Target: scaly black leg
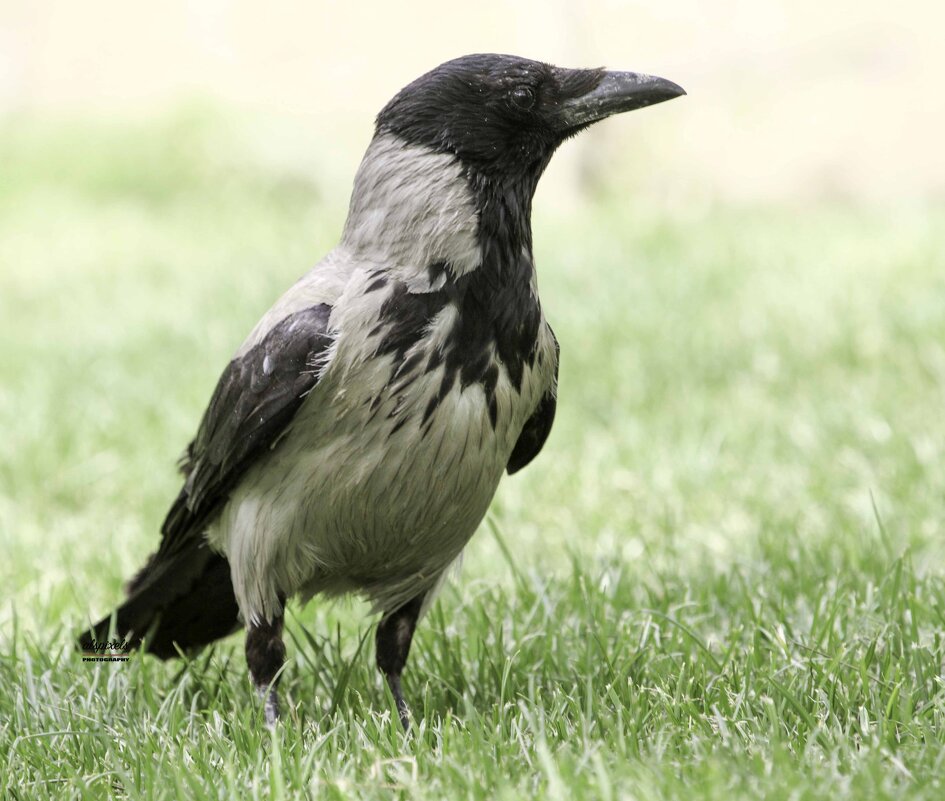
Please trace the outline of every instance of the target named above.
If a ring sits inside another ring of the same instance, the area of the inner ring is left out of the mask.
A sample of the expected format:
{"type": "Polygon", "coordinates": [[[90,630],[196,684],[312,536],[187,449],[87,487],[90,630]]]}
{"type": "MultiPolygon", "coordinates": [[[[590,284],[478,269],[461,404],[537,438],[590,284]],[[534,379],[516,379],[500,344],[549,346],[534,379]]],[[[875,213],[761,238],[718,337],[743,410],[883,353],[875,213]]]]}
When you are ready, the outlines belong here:
{"type": "Polygon", "coordinates": [[[384,674],[395,700],[400,720],[405,730],[409,730],[409,711],[402,692],[401,677],[408,655],[424,596],[421,594],[394,611],[386,613],[378,625],[376,635],[376,656],[378,669],[384,674]]]}
{"type": "Polygon", "coordinates": [[[279,716],[279,708],[277,687],[280,668],[284,663],[286,650],[282,639],[283,623],[283,615],[281,611],[272,621],[259,624],[250,624],[247,631],[246,644],[246,659],[256,691],[265,701],[265,719],[267,727],[272,728],[279,716]]]}

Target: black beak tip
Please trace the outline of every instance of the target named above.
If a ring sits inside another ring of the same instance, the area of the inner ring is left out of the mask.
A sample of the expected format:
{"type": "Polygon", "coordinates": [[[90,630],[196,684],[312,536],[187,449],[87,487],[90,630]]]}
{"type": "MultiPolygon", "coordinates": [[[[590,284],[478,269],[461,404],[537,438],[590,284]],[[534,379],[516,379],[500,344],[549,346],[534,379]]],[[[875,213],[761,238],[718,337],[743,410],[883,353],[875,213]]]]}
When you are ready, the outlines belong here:
{"type": "Polygon", "coordinates": [[[648,81],[650,85],[649,91],[654,103],[667,101],[678,97],[688,95],[684,88],[674,82],[663,78],[651,77],[648,76],[648,81]]]}

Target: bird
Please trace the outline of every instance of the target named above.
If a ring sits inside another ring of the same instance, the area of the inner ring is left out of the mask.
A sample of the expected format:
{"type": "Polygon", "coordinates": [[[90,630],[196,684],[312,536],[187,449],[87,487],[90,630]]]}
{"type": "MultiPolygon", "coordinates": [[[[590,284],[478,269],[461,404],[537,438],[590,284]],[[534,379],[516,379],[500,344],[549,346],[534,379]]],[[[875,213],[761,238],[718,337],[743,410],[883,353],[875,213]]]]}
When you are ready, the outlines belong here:
{"type": "Polygon", "coordinates": [[[340,243],[271,305],[226,366],[179,465],[184,483],[165,518],[158,547],[127,585],[125,602],[77,638],[86,650],[113,635],[162,659],[187,654],[244,627],[246,663],[268,727],[274,726],[280,711],[278,684],[286,658],[283,628],[286,601],[357,594],[380,616],[375,635],[376,665],[386,680],[401,723],[408,730],[410,715],[401,680],[418,621],[486,514],[501,478],[530,464],[549,436],[556,413],[559,345],[539,300],[530,217],[537,183],[559,145],[601,119],[685,95],[683,88],[659,76],[594,68],[568,69],[512,55],[474,54],[447,61],[408,84],[383,107],[356,175],[340,243]]]}

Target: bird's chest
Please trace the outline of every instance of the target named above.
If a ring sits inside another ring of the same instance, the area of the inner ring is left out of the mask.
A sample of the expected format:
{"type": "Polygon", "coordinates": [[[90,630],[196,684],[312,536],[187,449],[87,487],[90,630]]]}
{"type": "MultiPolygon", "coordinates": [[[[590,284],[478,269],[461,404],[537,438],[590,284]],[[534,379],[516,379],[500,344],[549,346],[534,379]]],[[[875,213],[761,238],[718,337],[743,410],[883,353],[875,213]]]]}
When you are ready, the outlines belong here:
{"type": "Polygon", "coordinates": [[[452,298],[440,304],[434,296],[412,297],[394,290],[382,303],[370,326],[348,334],[340,332],[333,360],[324,382],[324,391],[334,409],[333,419],[384,454],[385,461],[396,462],[390,452],[406,447],[415,461],[428,456],[437,464],[429,470],[450,473],[453,462],[468,462],[478,468],[493,460],[504,465],[525,422],[553,381],[556,356],[552,336],[535,302],[533,320],[529,310],[510,327],[503,328],[476,309],[473,313],[452,298]]]}
{"type": "Polygon", "coordinates": [[[530,309],[507,331],[484,315],[475,320],[463,315],[471,310],[453,295],[415,297],[393,286],[377,300],[371,325],[340,330],[333,359],[319,386],[323,412],[334,424],[318,438],[332,443],[331,510],[330,528],[364,532],[363,536],[346,540],[357,550],[390,558],[431,549],[453,554],[465,544],[486,511],[523,426],[554,379],[556,357],[552,338],[535,301],[533,322],[530,309]]]}

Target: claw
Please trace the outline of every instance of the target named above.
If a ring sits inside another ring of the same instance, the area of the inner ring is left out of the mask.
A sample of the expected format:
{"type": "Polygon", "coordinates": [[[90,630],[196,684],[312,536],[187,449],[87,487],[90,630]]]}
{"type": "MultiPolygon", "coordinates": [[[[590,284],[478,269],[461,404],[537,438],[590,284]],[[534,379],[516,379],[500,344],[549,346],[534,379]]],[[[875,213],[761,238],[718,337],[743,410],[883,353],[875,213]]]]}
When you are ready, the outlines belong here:
{"type": "Polygon", "coordinates": [[[256,687],[258,696],[264,700],[264,716],[267,729],[274,730],[280,717],[278,695],[276,689],[266,686],[256,687]]]}
{"type": "Polygon", "coordinates": [[[386,678],[389,687],[394,697],[399,717],[401,724],[405,731],[409,731],[410,723],[410,719],[409,708],[402,693],[401,680],[400,676],[396,674],[387,674],[386,678]]]}

